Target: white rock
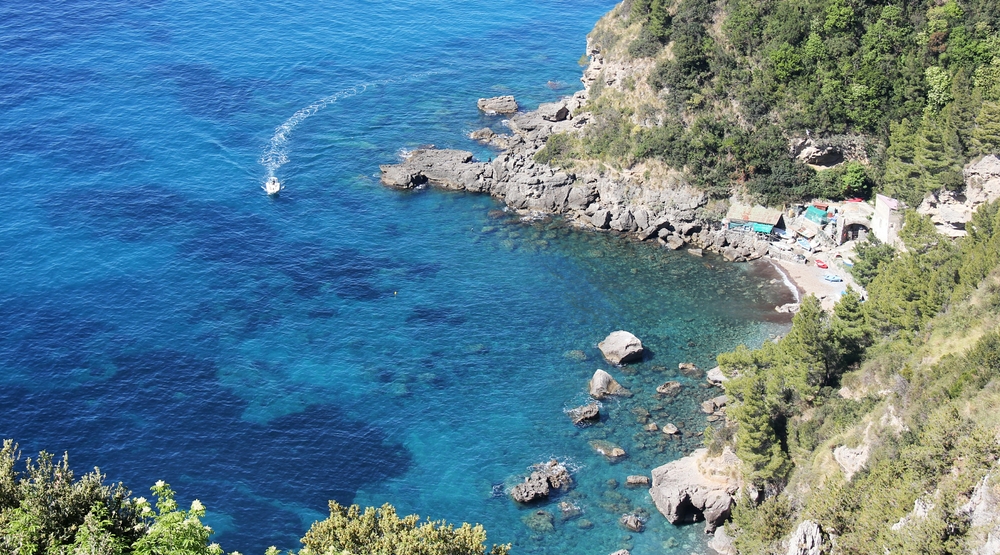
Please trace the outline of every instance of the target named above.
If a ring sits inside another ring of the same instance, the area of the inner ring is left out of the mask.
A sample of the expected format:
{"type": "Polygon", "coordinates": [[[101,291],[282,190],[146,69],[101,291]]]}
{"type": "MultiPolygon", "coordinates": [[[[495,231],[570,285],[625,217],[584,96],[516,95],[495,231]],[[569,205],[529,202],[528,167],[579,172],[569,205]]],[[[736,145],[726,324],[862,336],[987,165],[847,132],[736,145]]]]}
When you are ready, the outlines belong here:
{"type": "Polygon", "coordinates": [[[612,364],[616,365],[641,359],[644,351],[641,341],[634,335],[626,331],[620,330],[610,333],[605,340],[599,343],[598,346],[605,358],[612,364]]]}

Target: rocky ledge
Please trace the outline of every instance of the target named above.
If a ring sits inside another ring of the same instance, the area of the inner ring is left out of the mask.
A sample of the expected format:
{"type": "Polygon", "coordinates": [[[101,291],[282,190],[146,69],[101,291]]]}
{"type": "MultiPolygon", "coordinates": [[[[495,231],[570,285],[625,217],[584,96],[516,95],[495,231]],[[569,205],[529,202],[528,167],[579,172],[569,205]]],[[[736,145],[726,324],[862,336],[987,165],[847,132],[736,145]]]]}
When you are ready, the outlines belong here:
{"type": "MultiPolygon", "coordinates": [[[[561,215],[579,227],[630,233],[640,240],[655,240],[667,248],[677,249],[689,243],[718,252],[730,260],[739,261],[758,258],[767,253],[767,242],[758,240],[755,235],[727,231],[701,215],[709,196],[687,183],[678,171],[661,178],[649,178],[629,170],[613,172],[602,167],[582,170],[579,174],[538,162],[534,156],[554,133],[581,133],[593,116],[584,109],[589,87],[595,83],[594,73],[601,71],[603,59],[598,48],[589,45],[590,66],[582,79],[587,89],[554,103],[544,104],[534,111],[513,113],[506,122],[511,134],[498,134],[488,128],[474,132],[472,137],[502,150],[489,162],[475,161],[471,152],[460,150],[421,149],[411,152],[401,163],[381,165],[382,183],[390,187],[415,188],[426,184],[447,189],[491,194],[519,212],[561,215]]],[[[480,100],[479,108],[492,112],[512,109],[517,103],[511,96],[480,100]]]]}
{"type": "Polygon", "coordinates": [[[740,487],[738,479],[739,458],[727,447],[719,457],[709,457],[707,449],[699,449],[687,456],[653,470],[650,494],[658,510],[672,523],[687,523],[706,520],[705,533],[711,533],[729,517],[734,501],[733,497],[740,487]]]}

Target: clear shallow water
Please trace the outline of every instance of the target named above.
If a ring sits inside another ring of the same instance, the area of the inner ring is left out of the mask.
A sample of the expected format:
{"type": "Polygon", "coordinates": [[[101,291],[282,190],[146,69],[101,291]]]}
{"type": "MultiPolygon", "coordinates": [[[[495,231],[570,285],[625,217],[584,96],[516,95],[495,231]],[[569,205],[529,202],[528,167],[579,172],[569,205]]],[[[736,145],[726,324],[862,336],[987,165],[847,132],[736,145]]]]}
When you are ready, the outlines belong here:
{"type": "Polygon", "coordinates": [[[644,490],[611,489],[606,483],[669,461],[700,440],[670,441],[642,431],[636,407],[691,431],[704,429],[695,405],[712,394],[675,370],[681,360],[708,366],[717,351],[760,341],[784,325],[764,322],[786,293],[763,268],[727,264],[549,224],[512,221],[491,198],[429,191],[402,193],[381,188],[376,164],[394,160],[400,148],[425,144],[481,150],[463,137],[471,129],[500,123],[475,111],[477,97],[512,92],[528,108],[577,90],[585,35],[611,2],[504,2],[469,4],[446,2],[51,2],[33,6],[0,5],[0,157],[0,180],[7,190],[0,229],[0,436],[17,438],[25,452],[69,450],[75,469],[95,466],[141,493],[158,478],[208,505],[217,542],[250,555],[272,544],[292,548],[313,520],[324,517],[327,499],[368,504],[394,503],[403,512],[485,524],[493,542],[514,542],[517,553],[607,553],[631,544],[638,555],[700,540],[700,527],[674,528],[654,513],[647,532],[630,535],[615,524],[624,507],[653,509],[644,490]],[[532,511],[491,496],[494,489],[550,455],[570,459],[578,473],[573,498],[596,527],[581,531],[577,521],[557,522],[555,533],[533,533],[520,520],[532,511]],[[606,405],[607,421],[582,431],[571,426],[562,411],[586,401],[586,381],[601,363],[595,344],[619,327],[635,332],[655,355],[630,370],[611,370],[636,396],[606,405]],[[613,466],[592,453],[587,441],[607,438],[627,448],[629,459],[613,466]],[[651,390],[669,378],[688,385],[673,403],[656,402],[651,390]],[[268,200],[259,187],[271,171],[288,187],[279,199],[268,200]],[[582,349],[589,360],[565,354],[582,349]]]}

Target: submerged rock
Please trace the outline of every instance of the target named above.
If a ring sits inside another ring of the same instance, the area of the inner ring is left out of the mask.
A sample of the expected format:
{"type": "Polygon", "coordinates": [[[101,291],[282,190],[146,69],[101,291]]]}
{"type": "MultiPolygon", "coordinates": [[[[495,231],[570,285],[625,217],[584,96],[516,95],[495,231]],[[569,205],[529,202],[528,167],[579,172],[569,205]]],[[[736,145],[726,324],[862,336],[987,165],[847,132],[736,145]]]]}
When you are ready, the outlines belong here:
{"type": "Polygon", "coordinates": [[[523,516],[522,520],[528,528],[536,532],[545,533],[550,533],[554,531],[555,527],[555,521],[552,514],[543,510],[537,510],[531,514],[523,516]]]}
{"type": "Polygon", "coordinates": [[[620,330],[610,333],[605,340],[599,343],[598,346],[607,361],[616,365],[634,361],[641,360],[644,350],[641,341],[634,335],[626,331],[620,330]]]}
{"type": "Polygon", "coordinates": [[[659,394],[672,397],[676,395],[683,387],[681,383],[676,381],[668,381],[661,385],[656,388],[656,392],[659,394]]]}
{"type": "Polygon", "coordinates": [[[593,440],[588,442],[595,452],[604,456],[612,461],[616,461],[626,456],[626,452],[618,445],[606,440],[593,440]]]}
{"type": "Polygon", "coordinates": [[[581,507],[569,501],[561,501],[559,505],[561,520],[566,521],[577,517],[583,514],[581,507]]]}
{"type": "Polygon", "coordinates": [[[572,478],[566,466],[554,459],[546,463],[537,464],[533,466],[533,472],[521,483],[513,487],[510,494],[513,500],[522,503],[527,503],[548,497],[552,489],[559,490],[568,490],[572,483],[572,478]]]}

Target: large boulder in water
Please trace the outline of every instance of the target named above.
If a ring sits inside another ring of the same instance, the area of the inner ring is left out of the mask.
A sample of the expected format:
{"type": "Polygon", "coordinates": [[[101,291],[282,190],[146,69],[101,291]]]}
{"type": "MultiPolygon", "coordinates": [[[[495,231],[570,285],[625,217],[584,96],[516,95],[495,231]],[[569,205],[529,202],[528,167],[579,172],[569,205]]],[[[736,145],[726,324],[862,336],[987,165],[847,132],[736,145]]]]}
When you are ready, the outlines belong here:
{"type": "Polygon", "coordinates": [[[634,335],[626,331],[620,330],[613,332],[603,341],[598,344],[598,346],[607,361],[616,365],[633,361],[641,360],[644,350],[641,341],[634,335]]]}
{"type": "Polygon", "coordinates": [[[590,382],[589,392],[591,396],[597,399],[602,399],[611,395],[618,395],[628,392],[612,376],[602,369],[597,369],[590,382]]]}
{"type": "Polygon", "coordinates": [[[489,113],[507,114],[517,112],[518,106],[514,96],[509,95],[489,98],[482,98],[477,101],[477,105],[480,110],[489,113]]]}

